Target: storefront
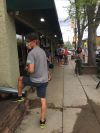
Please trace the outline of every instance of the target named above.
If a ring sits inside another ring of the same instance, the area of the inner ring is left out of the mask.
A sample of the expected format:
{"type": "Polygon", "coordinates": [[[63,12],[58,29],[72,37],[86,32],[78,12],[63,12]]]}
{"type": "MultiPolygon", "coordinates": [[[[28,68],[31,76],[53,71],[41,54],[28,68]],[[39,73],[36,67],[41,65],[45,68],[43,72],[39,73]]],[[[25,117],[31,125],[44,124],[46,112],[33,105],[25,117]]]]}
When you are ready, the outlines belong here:
{"type": "Polygon", "coordinates": [[[26,0],[1,0],[0,3],[0,84],[1,88],[2,86],[8,89],[10,87],[14,89],[18,88],[17,87],[17,80],[20,74],[19,69],[19,64],[18,51],[17,47],[18,47],[17,43],[16,34],[23,36],[23,39],[27,33],[31,32],[35,31],[34,30],[38,32],[40,36],[40,40],[42,46],[43,38],[42,39],[41,36],[44,36],[45,40],[45,43],[50,42],[50,45],[53,50],[53,45],[57,43],[61,43],[62,41],[62,37],[59,24],[56,10],[55,5],[53,0],[43,0],[45,1],[37,0],[30,0],[30,2],[26,0]],[[56,38],[55,36],[56,34],[56,38]]]}

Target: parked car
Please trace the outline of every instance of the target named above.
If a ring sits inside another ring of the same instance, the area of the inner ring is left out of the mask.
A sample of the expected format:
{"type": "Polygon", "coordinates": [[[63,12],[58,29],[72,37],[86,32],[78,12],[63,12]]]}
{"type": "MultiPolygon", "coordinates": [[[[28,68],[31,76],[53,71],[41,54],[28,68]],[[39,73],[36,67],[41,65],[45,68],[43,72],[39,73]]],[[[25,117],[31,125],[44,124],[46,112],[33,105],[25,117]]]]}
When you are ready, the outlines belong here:
{"type": "Polygon", "coordinates": [[[97,69],[97,73],[100,74],[100,49],[97,49],[96,52],[96,61],[97,69]]]}
{"type": "Polygon", "coordinates": [[[96,62],[100,61],[100,49],[97,49],[96,52],[96,62]]]}
{"type": "Polygon", "coordinates": [[[75,59],[75,50],[73,49],[68,50],[70,51],[71,59],[75,59]]]}

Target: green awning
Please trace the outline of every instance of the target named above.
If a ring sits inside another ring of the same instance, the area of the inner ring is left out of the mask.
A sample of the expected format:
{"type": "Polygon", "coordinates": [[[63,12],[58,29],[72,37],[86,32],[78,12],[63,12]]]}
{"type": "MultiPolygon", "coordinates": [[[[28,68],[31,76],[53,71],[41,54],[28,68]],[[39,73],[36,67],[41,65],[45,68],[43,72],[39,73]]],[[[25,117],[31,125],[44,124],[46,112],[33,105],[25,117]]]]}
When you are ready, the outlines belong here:
{"type": "Polygon", "coordinates": [[[40,9],[44,9],[53,8],[54,5],[53,0],[6,0],[7,4],[7,9],[10,10],[16,11],[17,9],[18,11],[25,10],[40,9]]]}
{"type": "Polygon", "coordinates": [[[45,36],[50,36],[54,37],[55,33],[60,41],[62,38],[62,36],[58,20],[58,18],[55,5],[54,0],[6,0],[7,4],[7,7],[8,13],[13,14],[14,18],[15,18],[16,30],[18,34],[26,34],[28,32],[32,32],[30,31],[36,30],[43,34],[47,35],[45,36]],[[45,18],[45,23],[41,23],[40,20],[41,17],[45,18]],[[16,11],[20,12],[18,13],[20,14],[16,15],[16,11]]]}

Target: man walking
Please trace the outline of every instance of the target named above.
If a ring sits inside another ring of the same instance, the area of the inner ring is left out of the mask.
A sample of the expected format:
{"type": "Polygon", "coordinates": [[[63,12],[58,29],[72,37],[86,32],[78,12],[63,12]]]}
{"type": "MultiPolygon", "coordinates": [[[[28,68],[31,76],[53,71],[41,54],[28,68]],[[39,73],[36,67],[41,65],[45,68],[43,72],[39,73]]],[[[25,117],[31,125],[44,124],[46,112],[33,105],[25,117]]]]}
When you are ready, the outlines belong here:
{"type": "Polygon", "coordinates": [[[18,97],[17,101],[22,101],[24,100],[22,96],[22,89],[26,86],[32,86],[36,87],[37,94],[38,98],[39,96],[41,100],[41,108],[40,123],[40,127],[43,128],[45,124],[46,120],[46,90],[48,83],[48,77],[47,60],[46,55],[43,49],[42,49],[38,46],[39,42],[37,33],[29,33],[31,34],[27,35],[27,40],[28,42],[27,47],[32,50],[28,53],[27,62],[27,64],[26,69],[30,75],[30,77],[19,77],[18,82],[18,97]]]}

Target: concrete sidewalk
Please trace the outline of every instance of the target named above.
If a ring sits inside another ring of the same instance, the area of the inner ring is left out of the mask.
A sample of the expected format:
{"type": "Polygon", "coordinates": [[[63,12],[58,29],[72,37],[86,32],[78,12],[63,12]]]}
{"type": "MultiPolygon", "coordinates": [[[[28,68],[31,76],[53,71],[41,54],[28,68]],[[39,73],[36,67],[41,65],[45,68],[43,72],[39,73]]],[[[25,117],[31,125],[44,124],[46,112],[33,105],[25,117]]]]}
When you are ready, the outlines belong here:
{"type": "MultiPolygon", "coordinates": [[[[30,113],[26,116],[25,117],[20,126],[16,131],[16,133],[100,133],[100,89],[96,90],[95,88],[98,81],[98,80],[95,75],[86,75],[76,76],[74,73],[74,65],[73,61],[70,61],[68,65],[60,67],[56,66],[55,67],[53,71],[53,77],[49,84],[47,92],[48,109],[47,112],[47,124],[45,129],[40,129],[39,124],[40,109],[38,106],[29,110],[30,113]]],[[[36,94],[32,93],[27,96],[31,99],[36,99],[36,94]]]]}

